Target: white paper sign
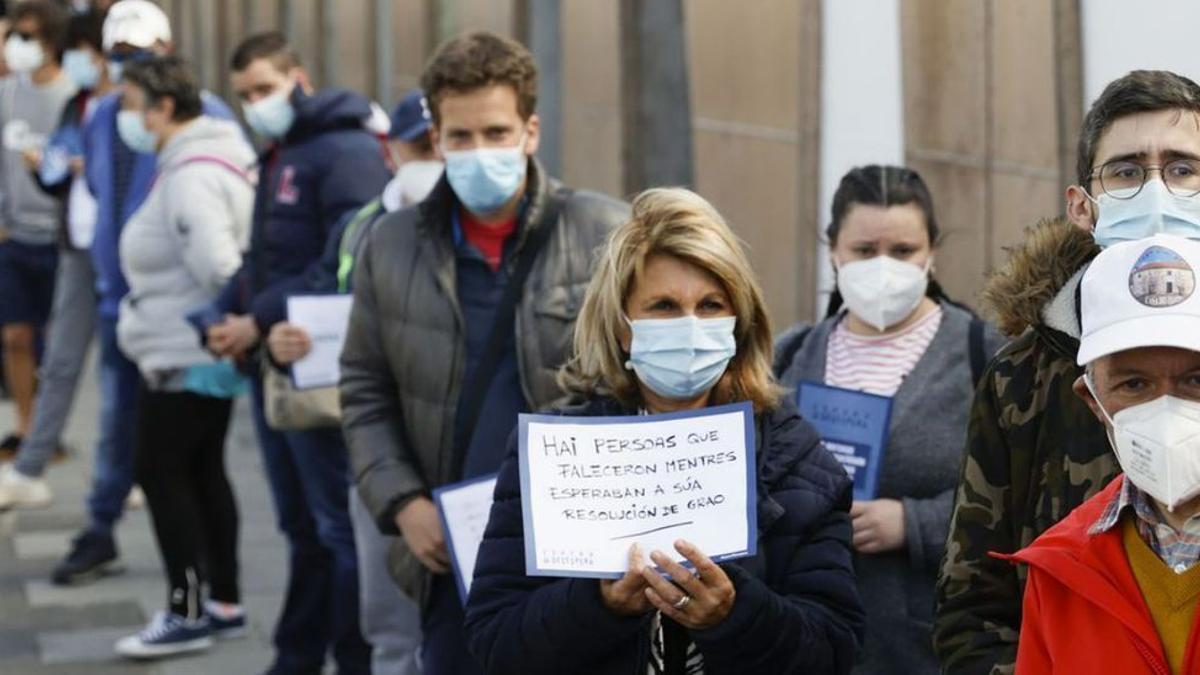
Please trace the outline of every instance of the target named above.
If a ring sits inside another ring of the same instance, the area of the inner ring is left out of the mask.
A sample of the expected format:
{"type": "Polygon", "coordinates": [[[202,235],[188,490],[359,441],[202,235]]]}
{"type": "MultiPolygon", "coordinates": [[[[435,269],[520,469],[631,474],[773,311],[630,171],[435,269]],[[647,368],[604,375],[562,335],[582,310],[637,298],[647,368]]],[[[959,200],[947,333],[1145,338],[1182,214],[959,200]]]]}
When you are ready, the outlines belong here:
{"type": "Polygon", "coordinates": [[[674,414],[628,417],[573,417],[521,414],[519,424],[520,458],[527,575],[541,576],[619,577],[627,570],[629,547],[637,542],[646,553],[658,549],[682,561],[672,544],[680,538],[690,541],[716,562],[755,554],[757,533],[753,416],[749,402],[674,414]]]}
{"type": "Polygon", "coordinates": [[[301,359],[292,364],[292,375],[295,386],[300,389],[334,386],[338,384],[340,373],[339,359],[345,339],[353,297],[349,295],[308,295],[292,296],[287,299],[288,321],[305,330],[312,343],[312,350],[301,359]]]}
{"type": "Polygon", "coordinates": [[[445,531],[449,551],[461,598],[465,605],[471,585],[476,560],[490,514],[497,475],[492,474],[435,489],[434,496],[445,531]]]}

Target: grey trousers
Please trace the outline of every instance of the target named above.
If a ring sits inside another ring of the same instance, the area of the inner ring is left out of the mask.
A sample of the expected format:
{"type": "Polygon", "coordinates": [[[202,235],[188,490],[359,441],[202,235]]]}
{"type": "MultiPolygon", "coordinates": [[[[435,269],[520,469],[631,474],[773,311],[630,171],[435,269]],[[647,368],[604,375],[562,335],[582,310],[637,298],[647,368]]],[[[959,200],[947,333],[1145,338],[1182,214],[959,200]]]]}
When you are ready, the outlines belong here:
{"type": "Polygon", "coordinates": [[[364,638],[372,647],[372,672],[376,675],[420,675],[418,651],[422,641],[419,610],[415,602],[403,594],[390,576],[387,565],[388,552],[391,538],[381,533],[369,511],[360,498],[356,488],[352,487],[349,494],[349,507],[357,552],[360,602],[360,626],[364,638]]]}
{"type": "Polygon", "coordinates": [[[60,248],[53,299],[30,432],[23,441],[14,468],[23,475],[37,477],[42,475],[58,444],[74,401],[76,391],[96,325],[96,303],[94,271],[89,251],[60,248]]]}

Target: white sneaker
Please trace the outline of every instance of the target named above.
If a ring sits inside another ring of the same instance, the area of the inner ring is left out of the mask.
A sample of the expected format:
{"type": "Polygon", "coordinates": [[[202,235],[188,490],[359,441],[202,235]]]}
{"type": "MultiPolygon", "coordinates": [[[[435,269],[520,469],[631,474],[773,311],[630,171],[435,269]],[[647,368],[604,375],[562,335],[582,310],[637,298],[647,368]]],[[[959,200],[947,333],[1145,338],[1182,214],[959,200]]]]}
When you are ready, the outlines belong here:
{"type": "Polygon", "coordinates": [[[29,477],[17,471],[11,463],[0,466],[0,510],[19,508],[31,509],[49,506],[53,500],[53,495],[46,481],[41,478],[29,477]]]}
{"type": "Polygon", "coordinates": [[[135,484],[131,488],[125,500],[124,506],[126,510],[138,510],[144,507],[145,500],[145,496],[140,486],[135,484]]]}

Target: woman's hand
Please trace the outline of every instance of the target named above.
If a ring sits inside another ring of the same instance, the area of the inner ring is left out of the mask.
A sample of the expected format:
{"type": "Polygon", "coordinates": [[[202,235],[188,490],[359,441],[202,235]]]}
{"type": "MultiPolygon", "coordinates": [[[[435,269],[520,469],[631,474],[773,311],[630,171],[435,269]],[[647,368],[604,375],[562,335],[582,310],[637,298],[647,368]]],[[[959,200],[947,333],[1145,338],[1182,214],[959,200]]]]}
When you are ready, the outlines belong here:
{"type": "Polygon", "coordinates": [[[642,573],[646,567],[641,549],[637,544],[632,544],[629,553],[629,564],[625,575],[617,580],[600,580],[600,591],[603,605],[611,612],[625,616],[639,616],[651,611],[652,607],[645,594],[646,584],[642,573]]]}
{"type": "Polygon", "coordinates": [[[688,629],[697,630],[711,628],[721,623],[729,616],[736,598],[736,591],[733,584],[724,571],[691,543],[681,540],[675,542],[675,549],[692,564],[697,572],[693,573],[660,551],[651,553],[652,560],[673,579],[673,584],[652,568],[643,569],[643,577],[649,587],[645,591],[646,598],[662,613],[688,629]]]}
{"type": "Polygon", "coordinates": [[[867,501],[856,501],[852,503],[850,513],[853,531],[853,546],[859,553],[874,554],[897,550],[903,547],[906,541],[904,510],[902,502],[894,499],[879,499],[867,501]]]}
{"type": "Polygon", "coordinates": [[[268,348],[274,361],[280,365],[287,366],[301,359],[311,351],[312,343],[306,331],[299,327],[286,322],[280,322],[272,326],[267,339],[268,348]]]}
{"type": "Polygon", "coordinates": [[[236,358],[240,358],[258,343],[260,336],[254,317],[249,315],[239,315],[227,314],[224,322],[209,327],[207,333],[207,344],[210,351],[219,356],[230,356],[236,358]]]}

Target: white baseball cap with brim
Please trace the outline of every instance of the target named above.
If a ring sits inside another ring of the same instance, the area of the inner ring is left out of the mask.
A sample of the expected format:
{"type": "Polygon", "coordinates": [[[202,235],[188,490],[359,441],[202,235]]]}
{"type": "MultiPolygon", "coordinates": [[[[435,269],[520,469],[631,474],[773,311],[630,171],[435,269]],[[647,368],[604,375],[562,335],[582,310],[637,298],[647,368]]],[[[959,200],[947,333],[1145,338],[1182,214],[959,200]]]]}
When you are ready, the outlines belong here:
{"type": "Polygon", "coordinates": [[[171,30],[168,18],[162,9],[148,0],[120,0],[110,8],[104,21],[102,36],[103,48],[107,52],[113,49],[116,45],[124,43],[140,49],[148,49],[160,41],[167,43],[171,41],[171,30]]]}
{"type": "Polygon", "coordinates": [[[1131,349],[1146,347],[1176,347],[1200,352],[1200,293],[1196,290],[1200,275],[1200,243],[1173,235],[1159,234],[1149,238],[1119,243],[1107,248],[1096,257],[1083,276],[1080,293],[1081,339],[1077,362],[1083,366],[1104,356],[1131,349]]]}

